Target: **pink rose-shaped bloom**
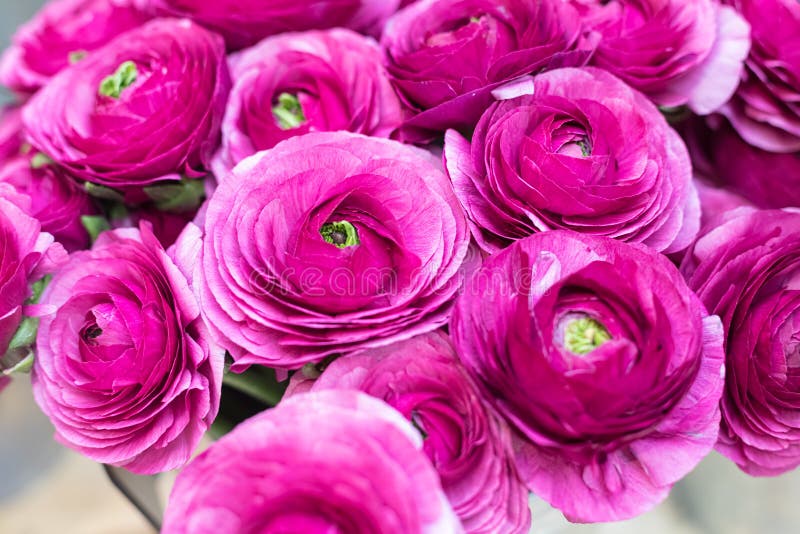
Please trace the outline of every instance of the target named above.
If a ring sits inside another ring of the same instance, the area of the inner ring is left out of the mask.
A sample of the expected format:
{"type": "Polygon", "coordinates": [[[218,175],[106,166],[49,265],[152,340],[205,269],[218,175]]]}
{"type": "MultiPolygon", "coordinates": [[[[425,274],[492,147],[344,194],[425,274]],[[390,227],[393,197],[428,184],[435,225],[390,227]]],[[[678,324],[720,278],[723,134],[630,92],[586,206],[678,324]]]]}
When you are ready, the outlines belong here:
{"type": "Polygon", "coordinates": [[[214,162],[214,171],[220,181],[240,160],[261,150],[269,149],[282,140],[313,131],[331,131],[344,130],[386,138],[400,124],[402,119],[400,103],[383,68],[379,49],[373,40],[344,29],[285,34],[266,39],[256,46],[232,56],[230,62],[234,82],[223,123],[223,145],[214,162]]]}
{"type": "Polygon", "coordinates": [[[453,130],[447,132],[445,144],[445,164],[458,196],[471,221],[474,236],[484,250],[492,252],[532,233],[555,229],[566,229],[643,243],[659,251],[675,252],[688,246],[698,231],[700,215],[697,194],[693,185],[690,158],[681,139],[647,98],[606,72],[596,68],[566,69],[550,71],[496,91],[499,96],[520,96],[493,104],[483,115],[470,142],[453,130]]]}
{"type": "Polygon", "coordinates": [[[600,40],[591,63],[609,71],[633,87],[644,93],[659,105],[673,107],[687,105],[696,113],[707,114],[718,109],[730,99],[739,84],[743,69],[743,63],[750,49],[749,26],[735,10],[713,0],[573,0],[583,5],[583,22],[586,29],[599,34],[600,40]]]}
{"type": "Polygon", "coordinates": [[[425,140],[449,128],[468,129],[473,127],[483,111],[492,101],[491,89],[516,77],[536,72],[546,67],[579,66],[588,61],[589,51],[575,51],[580,35],[580,24],[577,12],[563,0],[420,0],[402,10],[388,22],[381,42],[387,57],[387,68],[404,103],[417,114],[406,122],[402,136],[411,140],[425,140]]]}
{"type": "Polygon", "coordinates": [[[750,144],[770,152],[800,152],[800,52],[800,3],[796,0],[724,0],[736,8],[751,25],[752,49],[746,61],[745,75],[733,99],[721,110],[730,120],[741,136],[750,144]]]}
{"type": "Polygon", "coordinates": [[[525,238],[487,260],[458,299],[450,327],[459,356],[484,390],[485,396],[515,430],[517,468],[531,490],[575,521],[612,521],[630,518],[648,510],[666,498],[672,485],[692,470],[713,447],[718,437],[724,365],[720,319],[708,315],[668,259],[646,247],[567,231],[552,231],[525,238]]]}
{"type": "Polygon", "coordinates": [[[379,36],[385,22],[399,7],[399,0],[214,0],[148,0],[156,14],[190,18],[224,36],[229,48],[235,50],[251,46],[268,36],[288,32],[343,27],[379,36]]]}
{"type": "Polygon", "coordinates": [[[123,467],[137,473],[153,474],[184,465],[216,415],[219,405],[224,352],[210,342],[197,302],[185,278],[145,224],[141,228],[103,232],[91,251],[77,252],[53,278],[41,300],[48,313],[40,319],[32,381],[35,399],[56,428],[56,440],[96,461],[123,467]]]}
{"type": "Polygon", "coordinates": [[[364,351],[335,360],[314,383],[311,390],[332,389],[358,389],[383,400],[416,425],[424,435],[424,450],[438,471],[445,493],[467,533],[528,533],[531,525],[527,491],[519,479],[513,464],[508,428],[484,404],[475,386],[459,362],[447,336],[438,331],[384,347],[364,351]]]}
{"type": "Polygon", "coordinates": [[[447,321],[454,297],[463,279],[461,267],[468,249],[469,235],[466,221],[440,164],[426,152],[391,141],[346,132],[309,134],[289,139],[240,163],[209,200],[201,251],[196,243],[200,230],[190,225],[178,245],[190,247],[199,255],[195,280],[206,320],[236,361],[235,369],[257,364],[293,369],[330,355],[383,345],[438,328],[447,321]]]}
{"type": "Polygon", "coordinates": [[[29,214],[39,220],[43,230],[51,234],[70,252],[86,248],[89,244],[89,237],[81,221],[81,216],[95,214],[95,209],[88,195],[69,177],[52,164],[35,168],[29,157],[21,156],[0,165],[0,182],[10,184],[20,193],[31,198],[29,214]]]}
{"type": "Polygon", "coordinates": [[[33,93],[48,83],[53,76],[73,62],[78,61],[88,53],[103,46],[118,35],[147,22],[148,16],[136,6],[136,0],[53,0],[47,4],[33,19],[19,28],[12,39],[12,44],[0,60],[0,83],[20,93],[33,93]]]}
{"type": "MultiPolygon", "coordinates": [[[[159,19],[121,35],[79,62],[62,71],[23,108],[23,122],[32,144],[76,177],[97,184],[126,191],[164,181],[202,177],[218,144],[220,126],[230,83],[222,38],[187,20],[159,19]]],[[[142,200],[131,196],[130,201],[142,200]]]]}
{"type": "Polygon", "coordinates": [[[419,434],[401,415],[381,401],[355,391],[322,391],[298,395],[283,401],[277,408],[266,411],[244,422],[198,457],[179,475],[169,498],[162,534],[243,534],[247,533],[360,534],[455,534],[464,532],[447,503],[435,471],[422,451],[422,440],[419,434]]]}
{"type": "Polygon", "coordinates": [[[53,237],[49,234],[41,232],[41,225],[36,219],[28,215],[30,208],[30,198],[20,194],[7,184],[0,183],[0,360],[4,360],[4,355],[8,356],[9,346],[26,313],[24,308],[32,294],[31,285],[50,273],[66,260],[66,254],[61,245],[54,243],[53,237]]]}
{"type": "Polygon", "coordinates": [[[800,366],[797,356],[800,330],[800,212],[775,210],[763,211],[750,208],[741,208],[725,214],[709,227],[690,249],[681,267],[688,282],[710,311],[721,317],[726,334],[725,345],[727,361],[726,385],[722,401],[722,428],[717,449],[751,475],[772,477],[800,466],[800,366]]]}

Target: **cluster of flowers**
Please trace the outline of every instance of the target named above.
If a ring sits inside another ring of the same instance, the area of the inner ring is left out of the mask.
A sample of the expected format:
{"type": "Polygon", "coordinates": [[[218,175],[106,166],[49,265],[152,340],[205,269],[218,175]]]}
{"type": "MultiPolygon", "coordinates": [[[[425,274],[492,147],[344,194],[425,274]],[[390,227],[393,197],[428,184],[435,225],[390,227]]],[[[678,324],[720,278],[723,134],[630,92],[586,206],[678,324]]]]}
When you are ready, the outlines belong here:
{"type": "Polygon", "coordinates": [[[800,2],[782,0],[54,0],[18,31],[0,63],[0,81],[20,97],[0,118],[0,350],[5,375],[31,368],[35,399],[56,428],[56,439],[90,458],[147,475],[183,467],[167,508],[164,533],[281,532],[525,533],[530,529],[529,491],[579,522],[622,520],[651,509],[715,447],[751,475],[775,475],[800,466],[800,213],[783,207],[800,206],[800,2]],[[240,424],[190,463],[193,452],[225,404],[224,388],[268,367],[289,387],[279,404],[240,424]]]}

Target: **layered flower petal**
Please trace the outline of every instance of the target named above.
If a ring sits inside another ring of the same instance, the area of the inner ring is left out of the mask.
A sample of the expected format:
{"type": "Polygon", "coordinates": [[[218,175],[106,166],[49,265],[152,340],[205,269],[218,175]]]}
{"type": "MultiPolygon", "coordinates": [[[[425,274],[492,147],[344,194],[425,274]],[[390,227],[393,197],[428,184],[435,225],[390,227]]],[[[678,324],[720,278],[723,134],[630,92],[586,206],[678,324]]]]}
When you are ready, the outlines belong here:
{"type": "Polygon", "coordinates": [[[731,97],[739,84],[744,67],[743,63],[750,49],[749,25],[735,10],[714,0],[574,0],[582,6],[582,18],[587,31],[595,32],[601,37],[591,63],[607,70],[646,95],[659,105],[669,107],[688,106],[698,114],[708,114],[723,106],[731,97]]]}
{"type": "Polygon", "coordinates": [[[32,380],[35,399],[54,425],[58,441],[96,461],[123,467],[139,474],[153,474],[185,465],[219,408],[224,353],[210,339],[200,315],[200,309],[186,279],[155,238],[148,226],[143,225],[141,230],[131,229],[103,232],[91,251],[73,253],[68,264],[56,273],[41,300],[48,313],[41,317],[32,380]]]}
{"type": "Polygon", "coordinates": [[[196,459],[179,475],[169,500],[162,532],[168,534],[238,533],[242,532],[365,533],[456,534],[463,531],[444,497],[435,471],[421,450],[421,437],[402,416],[381,401],[355,391],[322,391],[298,395],[284,401],[277,407],[247,420],[196,459]]]}
{"type": "Polygon", "coordinates": [[[462,268],[468,250],[469,236],[466,221],[439,162],[423,151],[394,142],[344,132],[308,134],[290,139],[242,161],[216,191],[209,203],[202,232],[196,227],[187,231],[177,246],[194,247],[193,240],[202,235],[202,252],[196,266],[195,282],[205,317],[223,346],[231,352],[238,368],[258,364],[294,369],[329,356],[382,345],[437,328],[445,324],[463,277],[462,268]]]}
{"type": "Polygon", "coordinates": [[[450,330],[458,353],[490,402],[514,429],[517,468],[532,492],[562,511],[571,520],[587,522],[622,520],[641,514],[665,499],[672,485],[692,470],[713,447],[719,431],[719,399],[722,392],[724,365],[720,319],[708,315],[669,260],[646,247],[563,231],[554,231],[531,236],[488,259],[468,283],[455,308],[450,330]]]}
{"type": "Polygon", "coordinates": [[[13,351],[27,351],[29,346],[10,346],[23,320],[27,315],[25,307],[33,296],[32,285],[51,273],[66,260],[66,254],[62,246],[54,242],[52,235],[42,232],[39,221],[30,216],[30,198],[18,192],[8,184],[0,183],[0,370],[5,370],[6,366],[18,363],[16,354],[8,354],[13,351]]]}
{"type": "Polygon", "coordinates": [[[0,60],[0,83],[22,94],[33,93],[48,83],[51,78],[72,63],[79,61],[89,53],[103,46],[118,35],[145,23],[150,17],[140,8],[138,0],[55,0],[48,3],[28,22],[19,28],[13,37],[11,47],[7,49],[0,60]]]}
{"type": "Polygon", "coordinates": [[[527,533],[530,528],[528,493],[519,479],[513,464],[510,435],[507,427],[483,402],[477,389],[460,364],[447,336],[438,331],[384,347],[363,351],[335,360],[311,386],[312,391],[327,389],[356,389],[383,400],[418,427],[424,436],[423,448],[439,474],[444,492],[468,533],[527,533]]]}
{"type": "Polygon", "coordinates": [[[222,38],[187,20],[158,19],[119,36],[81,61],[60,72],[44,89],[35,95],[23,109],[23,123],[33,146],[77,178],[125,192],[131,202],[150,200],[141,191],[142,187],[161,182],[203,177],[219,141],[219,130],[230,83],[222,38]]]}
{"type": "Polygon", "coordinates": [[[230,59],[234,84],[224,117],[222,146],[214,161],[214,171],[219,181],[241,160],[261,150],[269,149],[282,140],[309,132],[345,130],[380,137],[388,137],[402,121],[400,103],[383,68],[379,49],[373,40],[343,29],[335,29],[330,31],[290,33],[268,38],[251,48],[234,55],[230,59]]]}
{"type": "Polygon", "coordinates": [[[216,0],[212,2],[205,0],[147,0],[153,12],[160,16],[173,16],[190,18],[224,36],[230,49],[235,50],[251,46],[268,36],[287,32],[344,27],[379,37],[386,19],[398,9],[400,0],[271,0],[267,2],[260,0],[216,0]]]}
{"type": "Polygon", "coordinates": [[[388,22],[381,42],[387,57],[387,68],[402,99],[414,116],[406,122],[400,134],[403,139],[414,141],[429,140],[449,128],[455,128],[463,131],[472,128],[482,112],[493,100],[491,92],[497,86],[520,76],[559,66],[579,66],[585,64],[591,54],[593,41],[583,42],[578,14],[568,3],[557,0],[420,0],[403,9],[388,22]]]}
{"type": "Polygon", "coordinates": [[[797,44],[800,33],[800,4],[795,0],[723,0],[737,10],[751,26],[752,48],[747,60],[744,77],[734,97],[721,111],[731,122],[740,135],[750,144],[768,152],[800,152],[800,56],[797,44]]]}
{"type": "Polygon", "coordinates": [[[681,139],[647,98],[605,71],[594,68],[558,69],[516,82],[497,91],[498,96],[511,98],[491,105],[481,117],[470,142],[451,129],[445,137],[445,164],[457,194],[472,223],[473,234],[483,249],[491,253],[529,234],[555,229],[566,229],[640,243],[668,253],[684,249],[696,235],[701,217],[688,153],[681,139]]]}
{"type": "Polygon", "coordinates": [[[722,403],[722,428],[717,449],[748,473],[757,476],[774,476],[796,468],[800,463],[800,364],[797,357],[800,334],[800,215],[794,211],[760,210],[745,207],[724,213],[710,224],[689,250],[681,267],[690,287],[695,290],[709,310],[721,317],[725,330],[727,378],[722,403]]]}

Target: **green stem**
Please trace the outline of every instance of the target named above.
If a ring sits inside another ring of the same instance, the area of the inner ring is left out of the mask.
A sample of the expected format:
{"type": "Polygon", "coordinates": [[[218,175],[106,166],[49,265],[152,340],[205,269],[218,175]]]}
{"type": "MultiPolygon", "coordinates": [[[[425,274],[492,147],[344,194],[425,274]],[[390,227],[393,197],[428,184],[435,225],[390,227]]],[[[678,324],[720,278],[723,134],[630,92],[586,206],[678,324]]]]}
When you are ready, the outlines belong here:
{"type": "Polygon", "coordinates": [[[247,371],[244,373],[238,374],[231,372],[225,373],[223,377],[223,384],[228,386],[241,392],[272,407],[277,405],[280,401],[282,397],[284,388],[274,380],[264,374],[247,371]]]}

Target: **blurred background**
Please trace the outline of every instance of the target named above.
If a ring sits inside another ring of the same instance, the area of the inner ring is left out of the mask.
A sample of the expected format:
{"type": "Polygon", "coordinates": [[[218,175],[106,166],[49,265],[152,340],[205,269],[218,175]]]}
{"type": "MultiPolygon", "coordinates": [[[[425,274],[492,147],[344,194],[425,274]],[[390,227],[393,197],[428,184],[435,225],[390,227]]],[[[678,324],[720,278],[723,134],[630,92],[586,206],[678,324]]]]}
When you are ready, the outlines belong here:
{"type": "MultiPolygon", "coordinates": [[[[16,379],[0,396],[0,534],[152,534],[152,530],[135,509],[112,485],[100,466],[58,445],[52,438],[52,427],[34,404],[27,377],[16,379]]],[[[635,520],[623,523],[599,525],[568,525],[558,513],[533,498],[534,533],[595,534],[800,534],[800,470],[772,480],[749,478],[719,455],[713,454],[676,487],[668,501],[653,511],[635,520]]],[[[32,15],[44,2],[40,0],[0,0],[0,47],[6,47],[15,29],[32,15]]],[[[13,100],[13,96],[0,87],[0,103],[5,104],[13,100]]]]}

